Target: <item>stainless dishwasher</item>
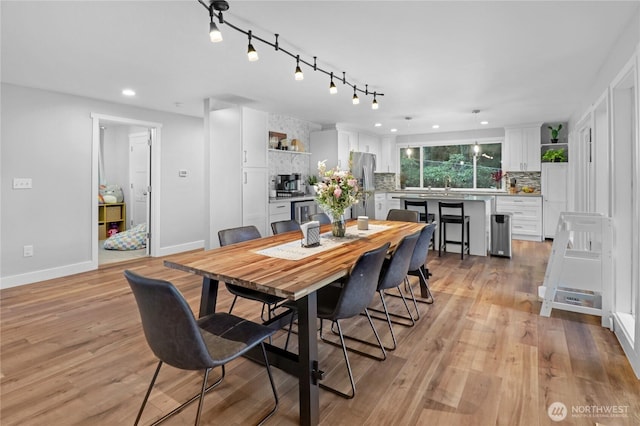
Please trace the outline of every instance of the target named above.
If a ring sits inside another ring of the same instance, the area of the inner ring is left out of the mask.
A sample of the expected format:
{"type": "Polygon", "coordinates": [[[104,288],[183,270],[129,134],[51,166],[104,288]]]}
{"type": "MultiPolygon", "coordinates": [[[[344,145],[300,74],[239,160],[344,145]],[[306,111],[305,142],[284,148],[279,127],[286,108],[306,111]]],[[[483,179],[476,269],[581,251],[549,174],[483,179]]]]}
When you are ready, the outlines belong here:
{"type": "Polygon", "coordinates": [[[314,200],[307,200],[303,201],[293,201],[291,204],[291,217],[296,221],[301,224],[310,221],[310,216],[314,215],[320,211],[319,207],[314,200]]]}

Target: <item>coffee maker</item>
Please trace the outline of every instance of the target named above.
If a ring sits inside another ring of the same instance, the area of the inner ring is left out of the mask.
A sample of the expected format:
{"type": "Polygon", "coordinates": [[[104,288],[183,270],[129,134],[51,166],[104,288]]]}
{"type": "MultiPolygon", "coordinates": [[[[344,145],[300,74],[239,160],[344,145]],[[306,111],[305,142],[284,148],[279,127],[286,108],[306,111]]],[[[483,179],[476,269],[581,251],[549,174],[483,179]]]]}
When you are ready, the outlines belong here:
{"type": "Polygon", "coordinates": [[[276,189],[278,197],[287,197],[303,195],[305,194],[300,190],[302,182],[301,179],[301,175],[296,173],[297,174],[283,174],[277,175],[276,180],[276,189]]]}

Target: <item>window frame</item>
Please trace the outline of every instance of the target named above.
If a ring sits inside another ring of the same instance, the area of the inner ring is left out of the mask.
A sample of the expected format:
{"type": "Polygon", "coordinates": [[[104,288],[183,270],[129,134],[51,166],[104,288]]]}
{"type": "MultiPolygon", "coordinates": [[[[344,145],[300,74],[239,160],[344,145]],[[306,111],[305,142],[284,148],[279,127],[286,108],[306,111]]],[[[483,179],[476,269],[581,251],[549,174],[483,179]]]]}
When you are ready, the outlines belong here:
{"type": "MultiPolygon", "coordinates": [[[[423,167],[424,163],[423,152],[424,147],[460,145],[473,145],[477,142],[481,146],[485,144],[501,144],[501,165],[504,165],[505,144],[504,137],[490,137],[486,138],[459,139],[451,140],[429,141],[418,142],[416,141],[408,142],[400,142],[396,144],[396,156],[398,175],[402,174],[401,151],[408,148],[418,148],[419,153],[420,177],[420,186],[406,186],[405,189],[414,190],[425,190],[429,188],[424,187],[424,174],[423,167]]],[[[480,192],[495,191],[503,191],[506,189],[504,179],[500,183],[495,189],[489,188],[450,188],[451,191],[480,192]]],[[[444,187],[431,187],[431,189],[440,190],[444,190],[444,187]]],[[[476,180],[474,177],[474,185],[476,180]]]]}

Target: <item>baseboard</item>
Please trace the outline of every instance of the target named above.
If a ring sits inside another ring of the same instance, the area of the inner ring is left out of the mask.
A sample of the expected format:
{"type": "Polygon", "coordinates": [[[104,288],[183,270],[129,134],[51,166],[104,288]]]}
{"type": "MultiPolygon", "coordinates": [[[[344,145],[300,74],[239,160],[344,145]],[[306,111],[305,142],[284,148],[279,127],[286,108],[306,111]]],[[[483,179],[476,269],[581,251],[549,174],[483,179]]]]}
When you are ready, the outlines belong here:
{"type": "Polygon", "coordinates": [[[158,253],[155,255],[158,257],[176,254],[188,251],[200,249],[204,249],[204,240],[193,241],[193,242],[160,248],[158,253]]]}
{"type": "Polygon", "coordinates": [[[624,326],[624,322],[619,316],[619,314],[614,314],[613,317],[614,327],[614,331],[617,338],[622,347],[625,354],[637,378],[640,379],[640,354],[634,348],[633,336],[629,336],[629,330],[624,326]]]}
{"type": "Polygon", "coordinates": [[[90,261],[42,270],[16,275],[4,277],[0,278],[0,289],[4,289],[62,277],[94,270],[98,267],[90,261]]]}

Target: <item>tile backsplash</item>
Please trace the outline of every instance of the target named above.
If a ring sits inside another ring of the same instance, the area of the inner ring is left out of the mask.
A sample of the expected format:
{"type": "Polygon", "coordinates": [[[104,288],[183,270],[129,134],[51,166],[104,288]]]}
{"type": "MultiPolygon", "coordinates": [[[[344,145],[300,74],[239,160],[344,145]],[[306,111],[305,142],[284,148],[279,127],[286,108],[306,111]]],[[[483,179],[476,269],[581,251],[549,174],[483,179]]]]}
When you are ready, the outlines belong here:
{"type": "Polygon", "coordinates": [[[392,191],[396,189],[396,173],[374,173],[375,185],[375,189],[378,191],[392,191]]]}

